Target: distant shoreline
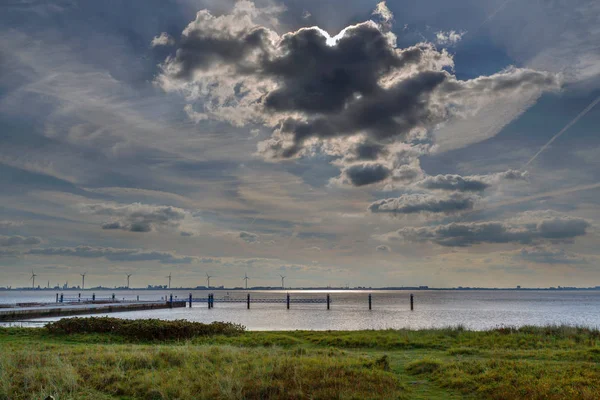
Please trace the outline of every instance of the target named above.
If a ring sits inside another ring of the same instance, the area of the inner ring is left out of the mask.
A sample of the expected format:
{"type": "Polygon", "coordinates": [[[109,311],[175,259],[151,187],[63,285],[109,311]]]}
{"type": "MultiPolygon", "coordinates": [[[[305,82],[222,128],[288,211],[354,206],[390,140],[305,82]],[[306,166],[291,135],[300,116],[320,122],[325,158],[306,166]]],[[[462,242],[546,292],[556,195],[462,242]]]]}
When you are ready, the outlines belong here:
{"type": "Polygon", "coordinates": [[[164,290],[171,291],[193,291],[202,290],[225,291],[300,291],[318,290],[323,291],[424,291],[428,290],[433,291],[600,291],[600,286],[586,288],[574,287],[522,288],[497,288],[475,287],[442,288],[426,287],[385,287],[377,288],[357,287],[353,288],[331,287],[298,287],[294,288],[260,287],[243,288],[237,287],[231,288],[219,287],[169,288],[154,287],[150,288],[125,288],[121,287],[117,288],[97,287],[87,289],[75,288],[4,288],[0,287],[0,292],[9,291],[53,292],[76,291],[160,291],[164,290]]]}

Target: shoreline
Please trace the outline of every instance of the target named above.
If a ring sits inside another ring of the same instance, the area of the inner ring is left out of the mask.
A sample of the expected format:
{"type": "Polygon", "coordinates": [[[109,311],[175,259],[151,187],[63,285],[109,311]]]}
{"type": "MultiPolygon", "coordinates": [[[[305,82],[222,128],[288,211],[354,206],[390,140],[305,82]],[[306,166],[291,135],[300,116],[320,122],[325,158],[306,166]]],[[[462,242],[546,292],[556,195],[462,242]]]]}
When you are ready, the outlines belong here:
{"type": "Polygon", "coordinates": [[[204,287],[186,288],[116,288],[98,287],[86,289],[74,288],[11,288],[0,287],[0,292],[58,292],[73,291],[78,292],[105,291],[109,292],[120,291],[130,292],[135,291],[231,291],[239,292],[258,291],[278,291],[282,292],[291,291],[305,291],[358,292],[381,291],[600,291],[600,286],[593,287],[557,287],[529,288],[525,287],[519,288],[460,287],[452,288],[418,287],[393,287],[371,288],[358,287],[354,288],[329,288],[325,287],[303,288],[292,288],[262,287],[250,288],[246,289],[237,287],[233,288],[215,287],[208,288],[204,287]]]}

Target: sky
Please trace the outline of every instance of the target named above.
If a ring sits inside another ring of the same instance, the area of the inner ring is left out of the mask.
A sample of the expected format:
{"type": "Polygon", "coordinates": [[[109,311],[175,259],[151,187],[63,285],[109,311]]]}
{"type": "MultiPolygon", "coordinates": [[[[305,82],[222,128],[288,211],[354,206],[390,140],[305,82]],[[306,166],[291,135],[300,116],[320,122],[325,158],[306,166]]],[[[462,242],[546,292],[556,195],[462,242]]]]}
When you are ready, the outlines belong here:
{"type": "Polygon", "coordinates": [[[283,274],[288,286],[427,286],[531,287],[600,285],[600,104],[600,3],[593,0],[552,1],[474,0],[441,1],[291,0],[136,0],[78,1],[6,0],[0,6],[0,286],[27,287],[33,270],[40,285],[78,285],[86,272],[86,286],[123,286],[131,273],[131,286],[164,285],[171,273],[173,287],[205,286],[208,273],[213,286],[243,286],[246,273],[251,286],[278,286],[283,274]]]}

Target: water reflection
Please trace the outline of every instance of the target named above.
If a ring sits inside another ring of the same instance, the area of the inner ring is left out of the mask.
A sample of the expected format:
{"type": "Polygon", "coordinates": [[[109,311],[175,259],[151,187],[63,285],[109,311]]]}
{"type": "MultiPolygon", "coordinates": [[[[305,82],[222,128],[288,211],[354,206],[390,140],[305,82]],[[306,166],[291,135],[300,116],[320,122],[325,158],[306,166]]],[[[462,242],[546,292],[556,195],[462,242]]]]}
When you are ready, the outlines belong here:
{"type": "MultiPolygon", "coordinates": [[[[331,310],[326,310],[326,304],[292,304],[289,311],[284,303],[273,304],[253,303],[249,311],[244,303],[219,303],[218,299],[226,297],[227,291],[215,291],[215,308],[208,310],[206,303],[196,303],[193,308],[114,313],[109,315],[121,318],[136,318],[185,319],[202,322],[227,321],[243,324],[250,330],[342,330],[408,328],[413,329],[462,325],[469,329],[482,330],[504,325],[512,326],[557,324],[580,325],[591,327],[600,327],[600,291],[435,291],[424,290],[411,292],[415,294],[415,311],[410,312],[409,291],[250,291],[252,298],[284,298],[288,292],[294,298],[302,297],[313,298],[330,294],[332,299],[331,310]],[[373,310],[368,311],[368,293],[372,293],[373,310]]],[[[0,292],[0,303],[46,301],[54,301],[56,293],[44,292],[0,292]]],[[[116,298],[133,298],[139,295],[141,300],[159,299],[172,293],[179,298],[188,298],[189,291],[174,291],[132,291],[116,292],[116,298]]],[[[249,291],[229,291],[229,297],[244,299],[249,291]]],[[[209,291],[193,291],[193,297],[206,297],[209,291]]]]}

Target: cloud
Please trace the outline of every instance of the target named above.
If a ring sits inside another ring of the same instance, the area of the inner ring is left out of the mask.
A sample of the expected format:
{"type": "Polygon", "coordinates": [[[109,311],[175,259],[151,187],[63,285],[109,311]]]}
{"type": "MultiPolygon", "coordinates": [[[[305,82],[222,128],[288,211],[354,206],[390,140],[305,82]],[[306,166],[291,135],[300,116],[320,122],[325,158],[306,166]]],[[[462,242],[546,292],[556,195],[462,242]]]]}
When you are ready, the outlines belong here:
{"type": "Polygon", "coordinates": [[[152,48],[153,47],[162,46],[169,46],[175,44],[175,41],[165,32],[163,32],[159,35],[154,37],[151,43],[152,48]]]}
{"type": "Polygon", "coordinates": [[[527,180],[529,176],[529,175],[528,171],[524,171],[511,169],[504,172],[495,175],[500,179],[513,180],[527,180]]]}
{"type": "Polygon", "coordinates": [[[150,232],[155,230],[160,227],[165,227],[178,228],[180,225],[189,214],[186,210],[177,207],[169,206],[161,206],[147,205],[140,203],[124,204],[101,203],[97,204],[85,204],[80,206],[83,211],[96,215],[107,216],[112,220],[102,224],[102,229],[112,230],[113,229],[124,230],[132,232],[150,232]]]}
{"type": "Polygon", "coordinates": [[[386,166],[375,163],[364,163],[362,164],[356,164],[349,167],[344,170],[342,176],[345,178],[342,178],[344,182],[347,182],[354,186],[363,186],[383,181],[392,173],[386,166]]]}
{"type": "Polygon", "coordinates": [[[21,226],[24,224],[21,222],[6,220],[0,220],[0,229],[8,228],[12,228],[21,226]]]}
{"type": "Polygon", "coordinates": [[[19,251],[15,249],[0,249],[0,258],[17,258],[22,256],[22,252],[19,251]]]}
{"type": "Polygon", "coordinates": [[[244,241],[247,243],[257,243],[259,239],[259,235],[253,233],[242,231],[239,233],[239,237],[244,241]]]}
{"type": "Polygon", "coordinates": [[[577,237],[585,235],[588,227],[590,226],[589,222],[581,218],[550,216],[534,218],[533,214],[524,213],[523,217],[504,222],[497,221],[479,222],[452,223],[444,225],[421,227],[404,227],[393,234],[388,238],[401,238],[410,242],[430,242],[445,246],[466,247],[483,243],[520,243],[525,244],[546,241],[569,241],[577,237]]]}
{"type": "Polygon", "coordinates": [[[525,247],[520,250],[518,257],[523,260],[536,263],[551,264],[583,264],[589,262],[586,258],[574,253],[569,252],[563,249],[558,249],[547,246],[534,246],[532,247],[525,247]]]}
{"type": "Polygon", "coordinates": [[[376,247],[376,251],[381,252],[390,252],[390,248],[388,246],[384,245],[380,245],[376,247]]]}
{"type": "Polygon", "coordinates": [[[453,45],[462,39],[462,36],[467,32],[458,32],[451,30],[446,32],[442,31],[436,32],[436,43],[442,45],[453,45]]]}
{"type": "Polygon", "coordinates": [[[448,174],[444,175],[429,176],[416,184],[426,189],[439,190],[445,190],[460,191],[464,192],[468,191],[473,192],[482,192],[490,186],[489,183],[485,182],[479,177],[463,177],[459,175],[452,175],[448,174]]]}
{"type": "Polygon", "coordinates": [[[506,7],[499,16],[502,22],[491,27],[490,32],[495,42],[501,44],[509,53],[514,55],[520,64],[551,71],[562,71],[568,81],[581,83],[591,90],[598,88],[600,73],[600,54],[597,47],[600,42],[600,33],[597,28],[600,6],[596,0],[575,0],[567,2],[532,2],[523,7],[506,7]],[[541,30],[545,31],[543,35],[536,34],[541,30]]]}
{"type": "Polygon", "coordinates": [[[398,48],[385,23],[393,17],[383,2],[378,5],[375,14],[384,21],[380,24],[369,21],[346,27],[334,37],[318,27],[303,28],[283,35],[255,22],[262,12],[249,2],[238,2],[230,14],[214,16],[207,10],[200,11],[182,33],[176,53],[165,60],[155,81],[163,90],[181,92],[188,101],[186,111],[196,119],[214,119],[229,122],[234,125],[261,124],[272,129],[271,137],[259,143],[257,152],[266,159],[274,161],[312,155],[319,152],[332,157],[343,173],[338,181],[358,186],[377,183],[390,184],[395,170],[404,167],[393,158],[401,144],[411,147],[417,142],[432,144],[430,131],[453,119],[464,119],[499,100],[517,97],[537,97],[545,91],[558,89],[561,81],[556,75],[534,70],[510,67],[493,75],[460,81],[451,73],[454,63],[452,56],[444,50],[437,50],[432,44],[422,43],[406,48],[398,48]],[[362,154],[370,159],[371,164],[352,164],[346,156],[354,154],[356,149],[365,150],[362,154]]]}
{"type": "MultiPolygon", "coordinates": [[[[393,146],[385,146],[369,141],[361,141],[345,149],[343,144],[336,152],[344,156],[332,163],[341,169],[340,176],[331,179],[329,183],[340,186],[357,186],[375,185],[384,190],[392,190],[399,186],[405,186],[414,181],[421,178],[425,175],[420,166],[419,156],[427,153],[426,146],[402,144],[393,146]]],[[[329,146],[329,152],[336,144],[329,146]]]]}
{"type": "Polygon", "coordinates": [[[393,13],[388,8],[384,0],[376,5],[376,7],[372,13],[372,15],[376,16],[381,21],[382,25],[389,29],[391,27],[394,17],[393,13]]]}
{"type": "Polygon", "coordinates": [[[0,246],[5,247],[12,246],[35,245],[39,244],[43,241],[39,237],[35,237],[31,236],[27,237],[16,235],[12,236],[8,236],[0,235],[0,246]]]}
{"type": "Polygon", "coordinates": [[[373,213],[386,213],[403,214],[426,213],[440,213],[449,214],[472,209],[475,203],[475,198],[456,194],[446,197],[440,197],[424,194],[404,194],[397,198],[390,198],[377,201],[369,205],[368,210],[373,213]]]}
{"type": "Polygon", "coordinates": [[[503,172],[487,175],[463,176],[452,174],[429,176],[416,183],[416,185],[426,189],[435,190],[457,191],[464,192],[482,192],[493,184],[505,180],[525,180],[529,177],[527,171],[514,170],[512,169],[503,172]]]}
{"type": "Polygon", "coordinates": [[[179,256],[175,252],[137,249],[129,249],[105,247],[83,246],[75,247],[55,247],[31,249],[26,254],[41,256],[59,256],[89,258],[104,258],[110,261],[123,262],[157,261],[163,264],[171,263],[176,264],[205,263],[207,259],[211,262],[220,262],[216,259],[195,257],[189,256],[179,256]]]}

